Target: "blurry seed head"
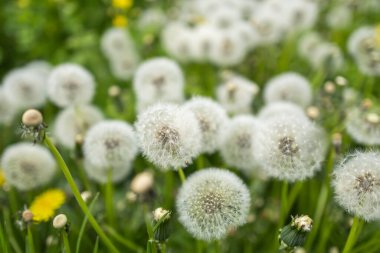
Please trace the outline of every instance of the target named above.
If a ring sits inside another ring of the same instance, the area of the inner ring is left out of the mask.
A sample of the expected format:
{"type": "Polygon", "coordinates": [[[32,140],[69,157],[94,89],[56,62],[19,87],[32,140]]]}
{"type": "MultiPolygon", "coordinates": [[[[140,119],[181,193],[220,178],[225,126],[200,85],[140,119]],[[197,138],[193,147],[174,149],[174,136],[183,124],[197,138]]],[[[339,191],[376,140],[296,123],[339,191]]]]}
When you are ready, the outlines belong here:
{"type": "Polygon", "coordinates": [[[226,236],[229,229],[237,227],[246,223],[247,218],[250,206],[250,196],[246,185],[234,174],[226,170],[214,168],[210,168],[196,172],[190,176],[182,186],[179,191],[176,201],[177,210],[179,214],[179,220],[189,233],[191,233],[195,238],[208,241],[221,239],[226,236]]]}
{"type": "Polygon", "coordinates": [[[272,78],[266,83],[264,93],[264,98],[267,104],[279,101],[287,101],[295,103],[304,108],[311,104],[312,97],[312,93],[309,81],[301,75],[295,72],[286,72],[272,78]]]}
{"type": "Polygon", "coordinates": [[[321,162],[324,160],[327,144],[323,130],[309,121],[304,116],[294,115],[287,115],[285,116],[273,117],[263,122],[262,132],[260,131],[255,140],[256,151],[254,154],[264,170],[271,176],[281,180],[292,182],[312,177],[321,167],[321,162]]]}
{"type": "Polygon", "coordinates": [[[60,112],[57,116],[54,123],[53,132],[54,136],[59,143],[67,148],[72,149],[75,147],[76,136],[80,135],[85,136],[85,134],[90,127],[104,118],[100,110],[93,106],[89,105],[80,105],[82,106],[69,107],[60,112]]]}
{"type": "Polygon", "coordinates": [[[101,49],[102,51],[109,60],[116,60],[122,56],[120,55],[134,51],[134,44],[132,39],[130,35],[126,29],[113,27],[106,30],[102,36],[101,41],[101,49]]]}
{"type": "Polygon", "coordinates": [[[65,214],[57,214],[59,215],[55,216],[52,223],[53,223],[53,227],[57,229],[60,229],[66,226],[67,222],[68,222],[67,217],[65,214]]]}
{"type": "Polygon", "coordinates": [[[357,142],[362,144],[371,145],[380,145],[380,113],[376,110],[364,110],[360,108],[350,108],[347,112],[346,122],[345,123],[348,134],[357,142]]]}
{"type": "Polygon", "coordinates": [[[335,72],[342,69],[342,68],[344,64],[344,59],[342,53],[340,49],[336,44],[325,42],[323,42],[318,45],[314,50],[310,56],[310,62],[312,66],[316,69],[324,69],[330,72],[335,72]]]}
{"type": "Polygon", "coordinates": [[[337,5],[328,12],[326,18],[326,22],[329,27],[335,29],[343,29],[349,27],[353,20],[353,10],[348,7],[350,6],[344,5],[337,5]]]}
{"type": "Polygon", "coordinates": [[[335,198],[339,205],[340,205],[350,213],[359,217],[367,221],[377,220],[380,219],[380,154],[374,151],[364,152],[358,151],[348,157],[338,166],[334,169],[332,183],[335,193],[335,198]]]}
{"type": "Polygon", "coordinates": [[[5,178],[8,183],[21,191],[26,191],[46,184],[51,181],[56,171],[56,164],[54,159],[50,153],[46,149],[41,146],[28,143],[17,143],[19,144],[14,144],[6,148],[2,156],[1,162],[1,166],[3,169],[5,178]]]}
{"type": "Polygon", "coordinates": [[[66,63],[56,66],[51,72],[48,79],[48,95],[52,102],[61,107],[65,107],[75,105],[85,104],[90,103],[94,95],[95,89],[95,82],[93,77],[91,73],[83,67],[77,64],[70,63],[66,63]]]}
{"type": "Polygon", "coordinates": [[[135,92],[139,104],[144,106],[144,108],[139,107],[140,111],[158,102],[181,103],[184,99],[184,79],[182,71],[177,63],[167,58],[160,57],[148,60],[142,63],[138,68],[133,81],[134,92],[135,92]]]}
{"type": "Polygon", "coordinates": [[[26,109],[32,107],[38,107],[44,104],[46,100],[46,80],[39,75],[34,71],[30,69],[26,68],[21,68],[12,71],[7,74],[4,78],[3,83],[3,91],[10,100],[20,109],[26,109]]]}
{"type": "Polygon", "coordinates": [[[256,152],[256,148],[254,144],[254,140],[259,131],[260,125],[258,120],[252,116],[248,115],[241,115],[235,117],[229,121],[220,136],[221,141],[220,148],[221,154],[223,159],[229,166],[237,168],[251,174],[253,170],[257,168],[258,164],[254,156],[254,152],[256,152]]]}
{"type": "Polygon", "coordinates": [[[0,107],[0,124],[2,124],[7,125],[11,123],[14,118],[17,111],[17,106],[15,102],[9,97],[2,86],[0,86],[0,102],[1,100],[0,107]]]}
{"type": "Polygon", "coordinates": [[[135,124],[140,147],[144,155],[148,160],[164,170],[172,168],[176,169],[180,167],[184,167],[191,163],[193,158],[197,156],[201,150],[201,146],[202,136],[198,121],[192,112],[184,108],[169,104],[155,104],[139,115],[136,125],[135,124]]]}
{"type": "Polygon", "coordinates": [[[195,116],[198,121],[200,127],[202,138],[201,152],[212,153],[216,150],[219,145],[220,141],[220,136],[227,122],[228,118],[226,113],[224,109],[216,102],[208,98],[204,97],[194,97],[188,101],[184,104],[184,108],[190,110],[195,116]]]}
{"type": "Polygon", "coordinates": [[[130,185],[130,189],[135,193],[139,194],[143,194],[149,191],[153,186],[154,180],[154,176],[152,172],[148,171],[144,171],[136,175],[132,180],[130,185]]]}
{"type": "Polygon", "coordinates": [[[283,101],[279,101],[277,102],[269,103],[262,108],[259,113],[258,116],[259,119],[264,120],[277,117],[280,116],[295,115],[306,118],[306,116],[303,108],[296,104],[289,102],[283,101]]]}
{"type": "Polygon", "coordinates": [[[116,58],[109,59],[110,68],[113,75],[117,78],[121,80],[127,81],[131,79],[137,68],[140,60],[140,58],[137,54],[134,48],[129,51],[125,53],[119,53],[120,55],[116,58]]]}
{"type": "Polygon", "coordinates": [[[89,178],[98,183],[105,183],[107,182],[109,177],[110,177],[111,182],[116,183],[121,182],[129,173],[132,169],[132,161],[126,162],[122,164],[118,165],[115,165],[111,167],[107,167],[101,166],[94,164],[89,160],[85,159],[84,162],[84,168],[89,178]]]}
{"type": "Polygon", "coordinates": [[[304,58],[308,60],[310,59],[311,53],[312,52],[313,52],[322,41],[322,39],[320,35],[316,32],[308,32],[300,38],[298,45],[298,53],[304,58]]]}
{"type": "Polygon", "coordinates": [[[180,61],[184,62],[188,61],[193,53],[191,52],[192,48],[193,34],[187,26],[181,22],[177,21],[173,21],[168,24],[163,30],[161,36],[162,41],[165,49],[171,56],[180,61]]]}
{"type": "Polygon", "coordinates": [[[97,167],[104,167],[105,169],[109,169],[115,166],[121,166],[126,163],[130,163],[135,158],[138,149],[136,137],[132,127],[128,124],[122,121],[112,120],[107,120],[96,123],[88,130],[85,136],[83,150],[85,159],[97,167]]]}
{"type": "Polygon", "coordinates": [[[216,93],[217,99],[219,103],[223,106],[228,113],[235,114],[243,114],[251,112],[251,105],[253,101],[259,90],[258,85],[250,80],[238,75],[233,74],[226,78],[222,84],[218,86],[216,93]]]}

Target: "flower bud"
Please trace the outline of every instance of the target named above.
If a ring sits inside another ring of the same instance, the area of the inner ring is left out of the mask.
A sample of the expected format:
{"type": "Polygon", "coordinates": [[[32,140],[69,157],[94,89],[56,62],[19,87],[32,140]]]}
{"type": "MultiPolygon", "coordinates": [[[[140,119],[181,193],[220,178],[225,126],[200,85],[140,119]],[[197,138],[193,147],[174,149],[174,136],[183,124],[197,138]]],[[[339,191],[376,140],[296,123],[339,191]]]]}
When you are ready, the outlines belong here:
{"type": "Polygon", "coordinates": [[[306,239],[307,234],[311,231],[313,221],[312,220],[309,216],[305,215],[302,215],[293,217],[291,223],[282,228],[279,233],[280,247],[281,250],[293,249],[296,247],[302,246],[304,243],[306,239]]]}
{"type": "Polygon", "coordinates": [[[165,242],[169,237],[169,223],[171,212],[160,207],[153,211],[153,217],[154,219],[153,224],[155,227],[158,223],[158,225],[154,232],[154,238],[159,242],[165,242]]]}
{"type": "Polygon", "coordinates": [[[23,221],[29,223],[27,222],[31,222],[33,220],[33,216],[34,216],[32,212],[28,209],[24,211],[23,210],[22,217],[23,221]]]}
{"type": "Polygon", "coordinates": [[[56,216],[53,220],[53,227],[57,229],[60,229],[64,227],[65,225],[66,227],[67,222],[67,218],[65,214],[60,214],[56,216]]]}
{"type": "Polygon", "coordinates": [[[22,116],[22,122],[25,126],[30,127],[35,127],[43,123],[43,118],[42,114],[37,110],[33,109],[28,109],[27,112],[26,110],[22,116]]]}

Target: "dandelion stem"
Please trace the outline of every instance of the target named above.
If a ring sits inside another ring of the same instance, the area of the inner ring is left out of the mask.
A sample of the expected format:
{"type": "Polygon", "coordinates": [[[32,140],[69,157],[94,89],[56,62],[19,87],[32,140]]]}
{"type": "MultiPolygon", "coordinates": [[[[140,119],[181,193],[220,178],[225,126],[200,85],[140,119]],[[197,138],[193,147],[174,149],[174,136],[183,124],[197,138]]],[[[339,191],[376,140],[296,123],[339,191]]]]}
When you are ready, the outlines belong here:
{"type": "Polygon", "coordinates": [[[279,227],[281,228],[285,221],[288,209],[288,193],[289,187],[288,182],[284,181],[283,183],[282,181],[281,196],[281,208],[279,220],[279,227]]]}
{"type": "Polygon", "coordinates": [[[33,253],[35,252],[34,245],[33,235],[32,233],[31,224],[28,224],[27,227],[27,248],[26,252],[29,253],[33,253]]]}
{"type": "Polygon", "coordinates": [[[360,234],[361,229],[364,223],[364,221],[355,216],[354,219],[352,227],[351,227],[349,235],[344,247],[342,253],[347,253],[351,252],[352,249],[358,238],[360,234]]]}
{"type": "Polygon", "coordinates": [[[183,170],[181,169],[183,168],[179,168],[178,171],[179,176],[181,180],[182,184],[186,181],[186,177],[183,170]]]}
{"type": "Polygon", "coordinates": [[[113,192],[112,173],[112,169],[109,169],[107,175],[107,181],[105,185],[105,191],[104,189],[105,195],[105,207],[106,215],[108,219],[108,223],[112,226],[115,227],[114,207],[113,198],[113,192]]]}
{"type": "Polygon", "coordinates": [[[47,135],[45,134],[44,143],[50,150],[54,156],[67,181],[72,191],[74,196],[83,212],[87,216],[90,223],[99,236],[111,252],[119,252],[109,239],[105,234],[97,222],[88,209],[88,208],[81,196],[79,191],[71,174],[64,160],[59,152],[55,146],[47,135]]]}
{"type": "Polygon", "coordinates": [[[65,253],[71,253],[70,246],[67,233],[65,232],[67,231],[63,231],[62,235],[64,244],[65,253]]]}
{"type": "Polygon", "coordinates": [[[137,252],[143,252],[143,248],[142,248],[126,238],[119,234],[113,228],[109,226],[105,226],[105,229],[108,233],[111,236],[117,241],[129,248],[129,249],[134,251],[137,252]]]}

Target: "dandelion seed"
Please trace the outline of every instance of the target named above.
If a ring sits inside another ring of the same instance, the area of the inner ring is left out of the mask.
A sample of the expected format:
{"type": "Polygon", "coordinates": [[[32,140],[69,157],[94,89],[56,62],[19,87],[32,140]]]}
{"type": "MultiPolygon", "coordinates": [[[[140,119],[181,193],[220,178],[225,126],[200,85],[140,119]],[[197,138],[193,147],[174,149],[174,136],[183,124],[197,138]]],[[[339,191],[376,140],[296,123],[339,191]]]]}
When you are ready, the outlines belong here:
{"type": "Polygon", "coordinates": [[[377,152],[372,151],[368,152],[357,152],[349,156],[334,170],[332,184],[335,191],[335,198],[338,203],[351,214],[358,216],[368,221],[380,219],[380,154],[377,152]]]}
{"type": "Polygon", "coordinates": [[[76,64],[69,63],[65,63],[57,66],[52,70],[48,79],[48,95],[51,100],[57,105],[61,107],[65,107],[75,105],[85,104],[90,103],[92,99],[95,91],[95,82],[93,77],[91,73],[81,66],[76,64]]]}
{"type": "Polygon", "coordinates": [[[51,181],[56,171],[56,164],[54,159],[50,153],[44,148],[38,145],[34,145],[29,143],[20,143],[18,144],[14,144],[6,148],[2,156],[1,164],[4,171],[4,175],[7,182],[11,185],[22,191],[26,191],[46,184],[51,181]]]}
{"type": "Polygon", "coordinates": [[[209,241],[221,239],[226,236],[229,229],[237,227],[246,223],[247,218],[250,206],[250,199],[249,192],[245,184],[234,174],[226,170],[212,168],[199,171],[191,175],[181,187],[177,197],[176,204],[179,215],[179,220],[189,233],[198,239],[209,241]]]}
{"type": "Polygon", "coordinates": [[[219,136],[220,136],[228,120],[227,115],[225,111],[219,104],[215,102],[210,99],[203,97],[195,97],[188,101],[184,104],[184,108],[188,109],[193,112],[198,121],[200,128],[202,136],[202,147],[200,151],[210,153],[214,152],[219,145],[220,140],[219,136]]]}
{"type": "Polygon", "coordinates": [[[192,112],[186,109],[174,105],[164,104],[158,104],[151,107],[138,116],[138,120],[135,126],[137,131],[140,147],[147,159],[163,169],[184,167],[191,163],[193,158],[200,153],[202,136],[198,122],[196,118],[192,112]]]}

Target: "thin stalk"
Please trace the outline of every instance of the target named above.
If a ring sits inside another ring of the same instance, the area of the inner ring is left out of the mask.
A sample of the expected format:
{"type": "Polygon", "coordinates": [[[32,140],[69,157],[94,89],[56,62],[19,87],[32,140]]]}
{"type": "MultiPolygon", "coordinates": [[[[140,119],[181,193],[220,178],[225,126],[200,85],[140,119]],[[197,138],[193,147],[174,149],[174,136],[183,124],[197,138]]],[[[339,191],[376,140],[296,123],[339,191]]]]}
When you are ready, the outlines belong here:
{"type": "Polygon", "coordinates": [[[88,208],[81,196],[79,191],[71,174],[64,160],[59,152],[48,136],[46,135],[44,139],[44,143],[50,150],[55,158],[67,181],[75,198],[83,212],[87,216],[90,223],[99,236],[103,241],[107,247],[111,252],[119,252],[117,249],[104,233],[99,225],[88,209],[88,208]]]}
{"type": "Polygon", "coordinates": [[[179,176],[181,180],[182,184],[186,181],[186,177],[183,170],[181,169],[183,168],[179,168],[178,171],[179,176]]]}
{"type": "Polygon", "coordinates": [[[105,209],[108,222],[112,227],[115,227],[116,221],[115,223],[114,206],[113,197],[114,193],[112,179],[112,169],[109,169],[107,175],[107,181],[105,187],[105,209]]]}
{"type": "Polygon", "coordinates": [[[199,240],[196,240],[197,251],[195,252],[200,253],[204,252],[203,251],[203,241],[199,240]]]}
{"type": "Polygon", "coordinates": [[[26,251],[28,253],[34,253],[35,251],[34,247],[34,243],[33,236],[31,228],[31,224],[28,224],[27,227],[27,241],[26,248],[27,246],[26,251]]]}
{"type": "Polygon", "coordinates": [[[281,228],[285,222],[288,208],[288,195],[289,187],[288,182],[284,181],[282,182],[281,195],[281,207],[279,221],[279,228],[281,228]]]}
{"type": "Polygon", "coordinates": [[[117,241],[129,248],[129,249],[134,251],[137,252],[143,252],[143,248],[142,248],[126,238],[118,234],[113,228],[109,226],[105,226],[105,229],[107,233],[111,236],[117,241]]]}
{"type": "Polygon", "coordinates": [[[147,248],[147,253],[157,253],[157,247],[154,238],[153,229],[149,213],[148,212],[148,208],[145,204],[144,208],[145,214],[144,212],[146,226],[148,235],[147,248]]]}
{"type": "Polygon", "coordinates": [[[91,191],[91,185],[84,171],[83,167],[83,163],[81,159],[77,159],[76,163],[78,168],[76,169],[78,169],[79,177],[80,177],[85,189],[89,191],[91,191]]]}
{"type": "Polygon", "coordinates": [[[4,222],[4,228],[7,235],[7,240],[8,238],[9,243],[12,247],[14,252],[18,253],[22,253],[23,252],[16,239],[12,228],[12,222],[10,216],[9,210],[8,208],[4,208],[3,212],[4,222]]]}
{"type": "Polygon", "coordinates": [[[64,245],[65,253],[71,253],[70,246],[67,233],[65,232],[67,231],[63,231],[62,234],[64,245]]]}
{"type": "Polygon", "coordinates": [[[160,249],[161,253],[166,253],[166,243],[160,243],[160,249]]]}
{"type": "Polygon", "coordinates": [[[221,253],[221,241],[220,240],[216,240],[214,243],[214,252],[217,253],[221,253]]]}
{"type": "Polygon", "coordinates": [[[364,221],[355,216],[354,219],[352,227],[351,227],[349,235],[344,247],[342,253],[350,253],[357,240],[360,234],[361,229],[364,223],[364,221]]]}

